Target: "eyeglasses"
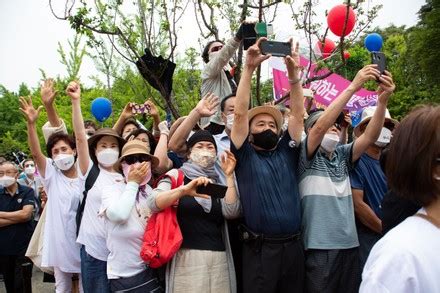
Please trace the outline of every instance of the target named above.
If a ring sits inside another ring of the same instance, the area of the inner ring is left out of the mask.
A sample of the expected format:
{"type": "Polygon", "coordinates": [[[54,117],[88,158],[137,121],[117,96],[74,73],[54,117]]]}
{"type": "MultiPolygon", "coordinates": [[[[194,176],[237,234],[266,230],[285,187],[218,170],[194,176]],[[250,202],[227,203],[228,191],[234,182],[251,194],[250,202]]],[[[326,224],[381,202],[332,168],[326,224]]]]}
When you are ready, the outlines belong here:
{"type": "Polygon", "coordinates": [[[215,46],[211,48],[210,52],[216,52],[222,49],[223,47],[223,45],[217,45],[219,46],[215,46]]]}
{"type": "Polygon", "coordinates": [[[133,164],[140,162],[151,161],[151,158],[149,156],[143,155],[131,155],[124,158],[123,161],[130,165],[133,164]]]}

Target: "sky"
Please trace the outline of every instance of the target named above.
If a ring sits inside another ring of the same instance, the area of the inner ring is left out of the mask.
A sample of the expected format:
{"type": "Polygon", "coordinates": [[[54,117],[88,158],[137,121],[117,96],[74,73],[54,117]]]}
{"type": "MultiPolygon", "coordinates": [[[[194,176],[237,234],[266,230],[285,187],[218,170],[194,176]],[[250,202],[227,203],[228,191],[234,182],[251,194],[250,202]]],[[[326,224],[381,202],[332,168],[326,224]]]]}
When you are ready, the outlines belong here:
{"type": "MultiPolygon", "coordinates": [[[[42,76],[39,69],[43,69],[49,77],[67,75],[64,65],[59,62],[60,57],[57,51],[59,41],[67,49],[67,39],[73,39],[74,33],[67,21],[59,21],[52,15],[49,7],[48,0],[0,0],[0,84],[5,86],[9,91],[17,91],[20,83],[24,82],[31,87],[37,87],[42,76]]],[[[365,7],[381,3],[383,8],[374,22],[374,26],[385,27],[390,24],[411,26],[416,24],[418,19],[417,12],[426,0],[365,0],[365,7]]],[[[184,26],[188,33],[183,32],[184,38],[180,38],[178,44],[178,50],[183,52],[186,47],[193,46],[197,48],[197,35],[192,32],[198,30],[194,22],[193,11],[191,6],[183,20],[184,26]]],[[[84,58],[80,72],[83,82],[91,84],[91,80],[87,77],[97,74],[93,61],[88,58],[84,58]]],[[[323,11],[341,3],[341,0],[314,0],[318,5],[318,12],[323,11]]],[[[282,32],[287,27],[293,27],[293,23],[275,22],[274,27],[275,32],[282,32]]],[[[60,2],[64,0],[56,0],[53,2],[60,2]]]]}

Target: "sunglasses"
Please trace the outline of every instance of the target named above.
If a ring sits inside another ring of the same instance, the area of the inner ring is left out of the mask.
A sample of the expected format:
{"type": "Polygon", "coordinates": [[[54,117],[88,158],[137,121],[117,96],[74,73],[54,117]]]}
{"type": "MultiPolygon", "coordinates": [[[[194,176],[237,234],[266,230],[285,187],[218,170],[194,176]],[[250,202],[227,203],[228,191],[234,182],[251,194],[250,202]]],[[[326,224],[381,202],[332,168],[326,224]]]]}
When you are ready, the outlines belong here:
{"type": "Polygon", "coordinates": [[[123,161],[130,165],[140,162],[151,161],[151,158],[149,156],[143,155],[132,155],[124,158],[123,161]]]}
{"type": "Polygon", "coordinates": [[[216,52],[222,49],[223,47],[223,45],[218,45],[220,46],[215,46],[211,48],[210,52],[216,52]]]}

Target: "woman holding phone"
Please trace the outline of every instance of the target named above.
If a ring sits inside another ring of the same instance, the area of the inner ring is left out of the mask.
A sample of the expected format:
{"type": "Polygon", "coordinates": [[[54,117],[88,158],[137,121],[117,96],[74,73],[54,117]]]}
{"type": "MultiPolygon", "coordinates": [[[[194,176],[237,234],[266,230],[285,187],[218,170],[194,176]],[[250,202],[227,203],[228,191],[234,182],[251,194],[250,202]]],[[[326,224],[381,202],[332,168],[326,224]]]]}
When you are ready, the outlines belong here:
{"type": "MultiPolygon", "coordinates": [[[[152,196],[147,199],[152,212],[158,212],[172,205],[177,200],[179,201],[177,209],[177,218],[183,237],[183,242],[180,249],[168,265],[166,280],[166,292],[236,292],[236,285],[235,274],[225,219],[238,217],[240,206],[235,187],[234,172],[236,162],[233,154],[228,151],[221,159],[221,165],[227,179],[227,190],[223,198],[219,195],[209,195],[197,193],[197,187],[218,182],[218,175],[215,171],[214,164],[217,158],[217,147],[213,136],[207,130],[202,130],[193,134],[188,141],[188,160],[180,169],[184,174],[184,185],[171,190],[171,181],[168,176],[159,181],[157,188],[153,190],[152,196]]],[[[179,170],[173,169],[166,174],[177,179],[179,170]]]]}

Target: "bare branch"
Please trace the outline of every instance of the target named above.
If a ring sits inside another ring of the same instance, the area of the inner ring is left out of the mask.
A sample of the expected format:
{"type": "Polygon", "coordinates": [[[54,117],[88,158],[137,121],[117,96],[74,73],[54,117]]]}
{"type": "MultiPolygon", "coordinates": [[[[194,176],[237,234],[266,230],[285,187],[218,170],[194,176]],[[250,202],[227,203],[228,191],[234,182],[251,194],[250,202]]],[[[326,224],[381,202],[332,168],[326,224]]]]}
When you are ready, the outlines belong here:
{"type": "MultiPolygon", "coordinates": [[[[265,5],[257,6],[252,5],[248,4],[246,4],[247,9],[248,8],[257,9],[262,9],[270,7],[274,5],[276,5],[281,2],[283,1],[279,0],[276,0],[275,2],[269,3],[265,5]]],[[[245,5],[243,4],[241,5],[239,6],[241,7],[245,5]]]]}
{"type": "Polygon", "coordinates": [[[208,5],[208,6],[210,9],[211,14],[210,15],[211,24],[208,24],[208,23],[205,16],[204,11],[202,7],[202,0],[197,0],[201,16],[202,16],[202,20],[205,26],[210,32],[210,34],[214,35],[217,40],[218,38],[218,29],[210,25],[213,25],[213,9],[212,7],[208,5]]]}

